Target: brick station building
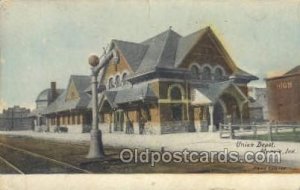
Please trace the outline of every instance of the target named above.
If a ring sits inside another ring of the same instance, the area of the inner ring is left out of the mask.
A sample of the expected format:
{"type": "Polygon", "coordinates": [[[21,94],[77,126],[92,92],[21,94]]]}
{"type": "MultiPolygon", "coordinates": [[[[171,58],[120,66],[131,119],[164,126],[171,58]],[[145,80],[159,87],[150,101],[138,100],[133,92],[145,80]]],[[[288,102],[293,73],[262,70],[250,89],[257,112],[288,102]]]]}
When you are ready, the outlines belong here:
{"type": "Polygon", "coordinates": [[[92,117],[90,104],[91,100],[91,94],[89,93],[89,89],[91,80],[91,76],[81,75],[71,75],[67,86],[53,102],[47,106],[43,112],[43,116],[47,117],[47,125],[48,131],[52,132],[56,132],[60,130],[71,133],[81,133],[90,131],[91,127],[91,117],[92,117]]]}
{"type": "Polygon", "coordinates": [[[159,134],[183,132],[208,131],[218,130],[220,124],[228,118],[235,123],[246,122],[249,118],[248,106],[247,83],[258,78],[239,68],[230,57],[228,53],[210,27],[206,27],[187,36],[183,36],[170,29],[140,43],[117,40],[111,40],[112,44],[117,51],[120,59],[118,64],[111,63],[105,68],[100,77],[99,109],[100,127],[114,133],[159,134]]]}
{"type": "Polygon", "coordinates": [[[90,87],[90,76],[80,75],[71,75],[66,89],[56,89],[56,82],[51,82],[51,88],[46,89],[41,92],[38,96],[36,100],[36,108],[31,114],[35,119],[35,131],[42,132],[58,132],[79,133],[88,132],[91,127],[91,108],[90,104],[91,100],[90,87]]]}
{"type": "Polygon", "coordinates": [[[268,104],[269,116],[269,120],[275,122],[282,122],[289,123],[300,122],[300,66],[297,66],[281,76],[274,77],[266,79],[267,89],[268,104]]]}

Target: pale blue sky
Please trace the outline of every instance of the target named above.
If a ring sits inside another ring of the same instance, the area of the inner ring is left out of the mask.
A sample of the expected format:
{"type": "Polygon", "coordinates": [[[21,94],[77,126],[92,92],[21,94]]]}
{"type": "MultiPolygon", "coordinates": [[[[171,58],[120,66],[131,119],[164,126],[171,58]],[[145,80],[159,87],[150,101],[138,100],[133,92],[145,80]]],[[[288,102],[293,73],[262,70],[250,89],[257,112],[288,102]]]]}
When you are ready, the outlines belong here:
{"type": "Polygon", "coordinates": [[[20,1],[1,0],[1,20],[0,24],[1,46],[0,79],[0,113],[3,106],[24,105],[32,108],[37,95],[42,90],[50,86],[50,81],[56,81],[59,88],[65,88],[70,74],[90,74],[89,67],[87,63],[87,58],[90,53],[102,51],[102,47],[107,45],[112,38],[138,42],[164,31],[170,26],[181,35],[186,35],[209,25],[213,28],[238,66],[247,71],[262,78],[253,85],[264,85],[263,78],[268,75],[289,70],[300,63],[300,1],[243,1],[239,4],[235,1],[198,1],[194,0],[174,1],[94,1],[90,0],[64,1],[40,1],[34,0],[20,1]]]}

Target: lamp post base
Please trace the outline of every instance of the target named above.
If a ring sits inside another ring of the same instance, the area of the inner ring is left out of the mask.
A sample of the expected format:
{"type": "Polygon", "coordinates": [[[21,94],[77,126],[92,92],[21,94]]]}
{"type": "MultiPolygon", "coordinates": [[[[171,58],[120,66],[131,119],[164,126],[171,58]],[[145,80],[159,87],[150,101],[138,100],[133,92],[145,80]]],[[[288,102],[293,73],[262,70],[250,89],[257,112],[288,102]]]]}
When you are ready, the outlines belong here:
{"type": "Polygon", "coordinates": [[[104,158],[105,156],[102,141],[102,134],[100,130],[96,129],[92,129],[90,133],[91,135],[91,139],[89,152],[86,158],[92,159],[99,158],[104,158]]]}

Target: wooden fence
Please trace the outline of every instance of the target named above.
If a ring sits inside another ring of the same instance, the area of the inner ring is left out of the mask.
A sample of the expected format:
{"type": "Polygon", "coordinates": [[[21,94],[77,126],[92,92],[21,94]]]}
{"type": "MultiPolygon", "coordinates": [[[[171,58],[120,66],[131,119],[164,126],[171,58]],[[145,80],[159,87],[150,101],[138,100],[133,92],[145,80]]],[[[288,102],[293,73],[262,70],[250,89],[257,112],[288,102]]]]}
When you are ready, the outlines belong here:
{"type": "Polygon", "coordinates": [[[283,131],[291,130],[294,133],[296,133],[296,130],[300,128],[300,124],[272,124],[268,123],[258,124],[230,124],[232,123],[224,124],[220,123],[219,128],[220,128],[219,133],[220,131],[220,138],[229,138],[234,139],[236,136],[236,134],[249,134],[249,133],[253,135],[253,137],[257,137],[259,131],[262,134],[267,134],[268,136],[268,140],[271,141],[273,140],[273,133],[277,134],[283,131]]]}

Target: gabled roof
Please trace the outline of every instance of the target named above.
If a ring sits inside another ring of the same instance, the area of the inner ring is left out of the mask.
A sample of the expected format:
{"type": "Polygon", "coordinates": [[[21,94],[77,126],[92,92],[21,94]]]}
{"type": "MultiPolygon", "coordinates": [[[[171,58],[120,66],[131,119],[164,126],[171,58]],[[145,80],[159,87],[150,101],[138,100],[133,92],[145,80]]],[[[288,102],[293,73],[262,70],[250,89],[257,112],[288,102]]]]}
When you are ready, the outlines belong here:
{"type": "Polygon", "coordinates": [[[275,76],[267,78],[265,78],[266,81],[273,80],[275,80],[291,76],[295,75],[299,75],[300,73],[300,65],[298,66],[297,66],[293,68],[284,74],[279,76],[275,76]]]}
{"type": "Polygon", "coordinates": [[[168,30],[157,35],[141,43],[144,45],[148,45],[148,49],[138,69],[137,68],[137,73],[141,73],[154,70],[154,69],[158,67],[171,68],[169,67],[174,68],[174,63],[178,41],[179,40],[181,36],[169,28],[168,30]]]}
{"type": "Polygon", "coordinates": [[[112,108],[116,108],[120,105],[126,103],[141,101],[148,101],[157,100],[157,97],[152,90],[147,82],[143,83],[136,84],[132,86],[125,86],[122,88],[118,88],[111,90],[104,91],[100,96],[102,96],[98,99],[100,100],[100,104],[106,99],[112,108]]]}
{"type": "Polygon", "coordinates": [[[296,74],[300,73],[300,65],[298,66],[297,66],[285,73],[284,75],[289,75],[296,74]]]}
{"type": "Polygon", "coordinates": [[[204,35],[208,30],[209,27],[205,27],[207,28],[204,28],[191,34],[181,38],[179,41],[177,51],[176,53],[176,57],[175,66],[179,66],[180,64],[187,55],[191,50],[198,42],[204,35]]]}
{"type": "Polygon", "coordinates": [[[130,42],[123,41],[117,40],[113,40],[113,41],[122,53],[125,58],[133,71],[135,72],[140,64],[149,46],[141,44],[130,42]]]}
{"type": "Polygon", "coordinates": [[[74,109],[84,109],[88,108],[89,103],[91,100],[91,95],[88,94],[85,90],[89,85],[91,80],[90,76],[78,75],[71,75],[67,89],[52,103],[46,108],[45,113],[46,114],[54,113],[58,112],[67,111],[74,109]],[[71,82],[73,82],[79,94],[79,98],[68,100],[66,98],[69,86],[70,86],[71,82]]]}
{"type": "MultiPolygon", "coordinates": [[[[116,108],[118,107],[114,101],[117,93],[117,91],[103,91],[99,96],[99,101],[101,106],[101,103],[105,102],[103,101],[106,100],[108,102],[111,107],[112,108],[116,108]]],[[[92,107],[91,103],[93,102],[90,102],[89,107],[92,107]]],[[[101,109],[101,108],[102,107],[98,108],[101,109]]]]}
{"type": "Polygon", "coordinates": [[[219,99],[224,93],[228,88],[233,87],[236,89],[243,98],[244,99],[248,101],[248,99],[239,89],[232,81],[228,80],[228,81],[219,82],[207,84],[207,86],[202,87],[194,89],[196,91],[197,97],[195,97],[194,103],[192,101],[192,104],[195,104],[195,103],[200,104],[212,104],[216,103],[219,99]],[[197,99],[198,97],[199,101],[197,99]]]}
{"type": "Polygon", "coordinates": [[[218,100],[221,95],[223,94],[224,90],[228,88],[232,83],[231,81],[224,81],[226,82],[212,83],[207,85],[210,85],[206,88],[199,88],[198,90],[210,100],[214,103],[214,102],[218,100]]]}
{"type": "Polygon", "coordinates": [[[139,101],[146,100],[150,100],[155,99],[157,98],[153,91],[150,88],[148,83],[142,83],[134,85],[130,88],[120,89],[117,93],[115,98],[114,101],[116,104],[120,104],[125,103],[139,101]]]}
{"type": "Polygon", "coordinates": [[[90,85],[91,81],[91,77],[86,75],[71,75],[70,78],[70,82],[71,80],[73,81],[75,85],[77,90],[80,92],[82,92],[90,85]]]}
{"type": "Polygon", "coordinates": [[[168,69],[179,69],[180,64],[184,61],[185,58],[193,48],[208,32],[222,52],[228,61],[232,69],[234,74],[238,77],[248,80],[254,80],[258,79],[258,78],[244,71],[237,67],[213,32],[209,26],[200,30],[189,35],[183,37],[171,29],[171,28],[163,32],[140,43],[127,42],[118,40],[112,40],[112,43],[114,43],[120,51],[127,61],[134,73],[131,77],[140,76],[146,73],[152,72],[157,70],[161,68],[168,69]]]}
{"type": "Polygon", "coordinates": [[[233,76],[235,76],[239,78],[244,78],[250,80],[258,80],[259,78],[241,69],[237,67],[236,67],[233,73],[233,76]]]}

